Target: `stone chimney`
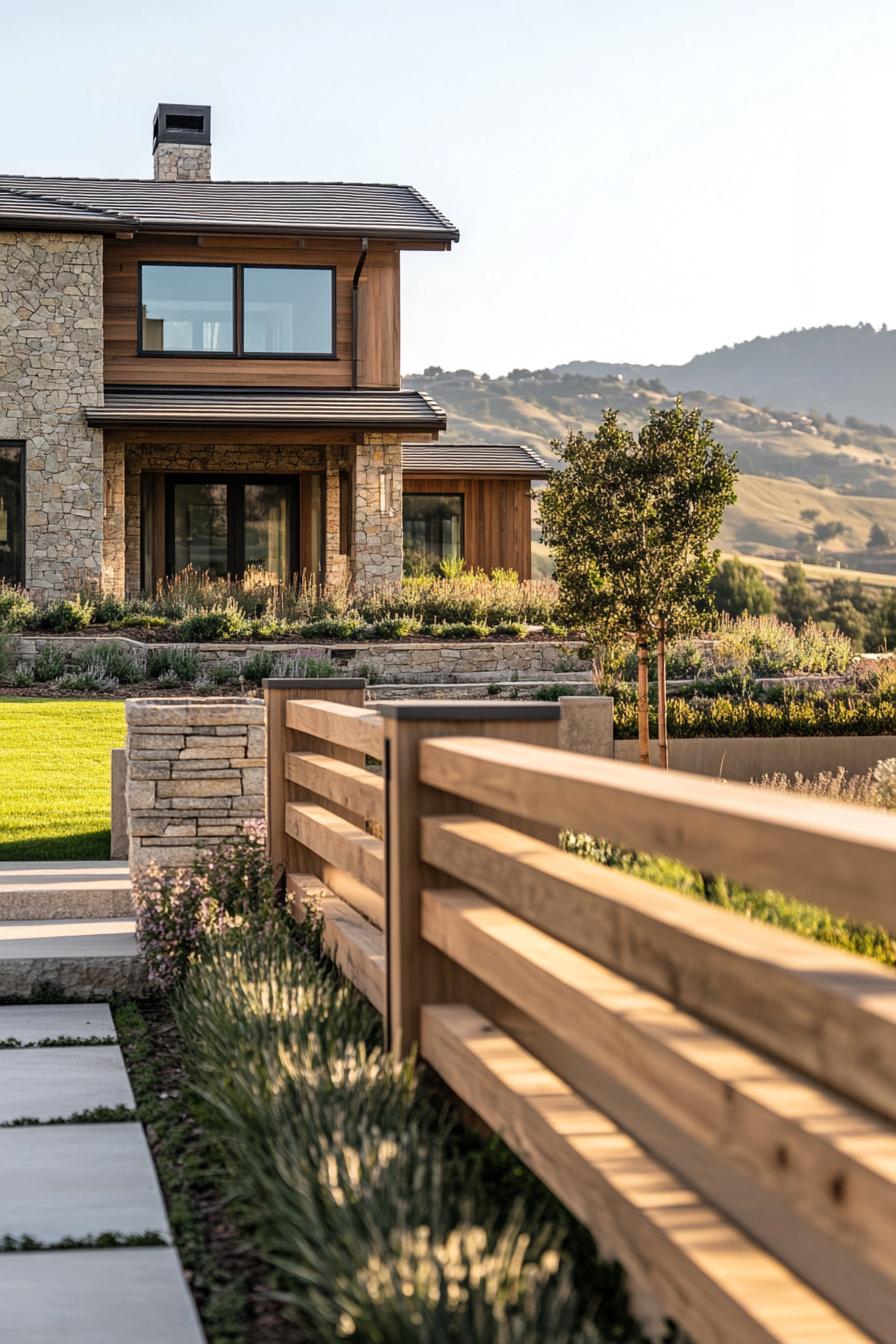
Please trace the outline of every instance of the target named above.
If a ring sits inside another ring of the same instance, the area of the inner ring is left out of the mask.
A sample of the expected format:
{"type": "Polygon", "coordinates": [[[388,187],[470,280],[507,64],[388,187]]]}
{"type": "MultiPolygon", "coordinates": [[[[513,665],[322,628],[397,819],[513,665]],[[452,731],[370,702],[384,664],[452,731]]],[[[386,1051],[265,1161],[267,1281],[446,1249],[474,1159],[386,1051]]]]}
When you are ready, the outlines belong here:
{"type": "Polygon", "coordinates": [[[159,103],[153,125],[153,150],[154,178],[158,181],[211,181],[211,167],[210,106],[163,104],[159,103]]]}

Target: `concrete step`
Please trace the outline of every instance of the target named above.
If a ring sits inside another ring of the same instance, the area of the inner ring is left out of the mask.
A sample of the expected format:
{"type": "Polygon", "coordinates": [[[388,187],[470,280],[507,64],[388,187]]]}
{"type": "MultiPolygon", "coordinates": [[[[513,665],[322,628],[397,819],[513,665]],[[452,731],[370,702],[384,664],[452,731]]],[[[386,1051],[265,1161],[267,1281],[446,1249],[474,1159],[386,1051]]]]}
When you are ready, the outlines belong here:
{"type": "Polygon", "coordinates": [[[92,920],[127,917],[132,913],[130,872],[126,861],[80,861],[76,862],[0,862],[0,922],[29,920],[76,919],[92,920]]]}
{"type": "Polygon", "coordinates": [[[81,998],[106,997],[114,991],[138,995],[146,989],[144,968],[139,960],[133,919],[119,918],[102,920],[74,919],[29,920],[0,922],[0,998],[11,996],[29,996],[40,982],[51,982],[67,995],[81,998]]]}

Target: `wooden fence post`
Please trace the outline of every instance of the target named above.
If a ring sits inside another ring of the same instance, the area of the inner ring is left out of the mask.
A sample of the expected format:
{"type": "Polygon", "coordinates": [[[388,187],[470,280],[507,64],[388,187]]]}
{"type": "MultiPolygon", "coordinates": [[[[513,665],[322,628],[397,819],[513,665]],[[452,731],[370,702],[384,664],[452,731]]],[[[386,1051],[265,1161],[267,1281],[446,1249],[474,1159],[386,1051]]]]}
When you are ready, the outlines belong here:
{"type": "Polygon", "coordinates": [[[285,832],[285,807],[288,802],[300,801],[304,795],[300,787],[286,779],[284,757],[288,751],[314,750],[322,755],[338,755],[339,749],[289,729],[286,724],[286,705],[291,700],[319,700],[364,707],[366,680],[358,678],[297,679],[274,678],[263,681],[266,716],[266,805],[267,839],[269,858],[278,876],[288,871],[306,870],[299,847],[285,832]]]}
{"type": "Polygon", "coordinates": [[[385,1033],[389,1049],[406,1055],[419,1039],[420,1004],[450,1001],[455,972],[450,961],[420,937],[420,891],[426,886],[446,886],[451,880],[420,862],[420,818],[424,815],[461,810],[465,812],[484,811],[419,782],[418,747],[423,739],[448,736],[489,736],[544,746],[557,747],[560,710],[557,704],[478,701],[381,702],[375,706],[384,721],[386,880],[385,936],[387,971],[385,1033]]]}

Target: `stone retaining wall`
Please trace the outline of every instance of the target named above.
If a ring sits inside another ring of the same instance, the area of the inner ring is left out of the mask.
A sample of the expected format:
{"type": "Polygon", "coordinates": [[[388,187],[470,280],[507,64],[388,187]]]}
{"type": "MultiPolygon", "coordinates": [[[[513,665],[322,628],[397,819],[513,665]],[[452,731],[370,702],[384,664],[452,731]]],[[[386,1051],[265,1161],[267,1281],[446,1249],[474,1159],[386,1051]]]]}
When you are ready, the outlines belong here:
{"type": "Polygon", "coordinates": [[[126,701],[127,746],[126,796],[131,873],[153,862],[167,866],[190,866],[204,849],[241,831],[245,822],[264,816],[264,703],[259,700],[228,698],[138,699],[126,701]]]}
{"type": "MultiPolygon", "coordinates": [[[[351,644],[224,643],[172,646],[196,650],[205,669],[223,663],[241,665],[256,652],[267,651],[286,659],[331,659],[345,675],[356,676],[372,673],[382,682],[410,684],[480,677],[488,681],[552,673],[560,669],[581,670],[582,677],[588,677],[589,663],[577,659],[578,644],[549,641],[476,641],[460,643],[407,641],[351,644]]],[[[40,647],[50,643],[61,648],[68,664],[77,653],[100,644],[117,643],[138,658],[159,646],[121,635],[59,635],[26,634],[18,636],[18,658],[30,665],[40,647]]]]}

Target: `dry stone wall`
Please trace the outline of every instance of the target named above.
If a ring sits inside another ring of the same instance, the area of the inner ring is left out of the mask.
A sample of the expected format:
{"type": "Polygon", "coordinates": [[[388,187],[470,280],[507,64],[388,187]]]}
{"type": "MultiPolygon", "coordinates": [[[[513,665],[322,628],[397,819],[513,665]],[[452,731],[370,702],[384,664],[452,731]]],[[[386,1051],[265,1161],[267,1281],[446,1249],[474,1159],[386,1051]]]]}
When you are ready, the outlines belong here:
{"type": "Polygon", "coordinates": [[[126,702],[127,746],[126,791],[130,865],[132,873],[152,863],[167,866],[189,866],[209,847],[240,832],[246,822],[264,817],[264,703],[259,699],[134,699],[126,702]]]}
{"type": "Polygon", "coordinates": [[[100,584],[103,540],[103,431],[87,427],[84,408],[103,403],[103,257],[101,236],[31,232],[0,232],[0,439],[24,442],[26,465],[26,586],[37,595],[62,595],[86,583],[100,584]]]}

